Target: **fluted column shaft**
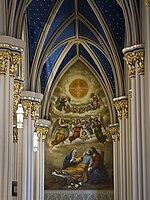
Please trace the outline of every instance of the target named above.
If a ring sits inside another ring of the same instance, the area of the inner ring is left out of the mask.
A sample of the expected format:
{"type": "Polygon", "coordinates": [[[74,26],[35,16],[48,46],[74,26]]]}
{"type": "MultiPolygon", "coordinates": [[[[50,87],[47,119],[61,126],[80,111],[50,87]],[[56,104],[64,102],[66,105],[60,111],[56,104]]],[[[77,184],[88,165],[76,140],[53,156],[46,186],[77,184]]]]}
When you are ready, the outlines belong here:
{"type": "Polygon", "coordinates": [[[20,148],[21,154],[20,152],[17,153],[20,155],[20,153],[22,156],[18,156],[18,163],[22,163],[18,166],[18,174],[21,174],[21,179],[18,175],[18,185],[19,183],[18,192],[18,196],[19,200],[25,200],[29,199],[30,200],[34,200],[34,185],[36,184],[34,176],[34,162],[33,141],[33,137],[35,129],[35,122],[39,116],[38,112],[41,100],[43,95],[41,94],[29,91],[22,91],[21,94],[21,102],[23,107],[24,113],[24,124],[22,137],[18,135],[18,143],[21,144],[22,148],[20,148]]]}
{"type": "MultiPolygon", "coordinates": [[[[6,199],[4,200],[11,199],[12,197],[12,181],[13,179],[12,174],[13,170],[12,163],[12,159],[13,131],[13,101],[14,81],[14,77],[15,77],[18,66],[21,56],[21,52],[15,52],[13,49],[13,45],[7,45],[6,49],[5,44],[1,43],[0,44],[0,84],[1,89],[0,94],[2,95],[1,98],[1,106],[2,106],[0,110],[1,128],[1,141],[2,143],[0,148],[1,152],[0,157],[1,168],[0,175],[1,186],[0,199],[6,199]]],[[[1,41],[1,37],[0,35],[0,39],[1,41]]]]}
{"type": "Polygon", "coordinates": [[[123,97],[115,98],[114,100],[114,104],[117,110],[118,114],[119,123],[120,131],[120,148],[119,146],[120,154],[120,160],[119,158],[120,164],[120,199],[123,200],[129,199],[129,182],[130,178],[129,173],[129,164],[127,155],[128,155],[128,148],[127,142],[128,144],[128,138],[129,134],[127,131],[126,127],[128,124],[128,118],[127,120],[128,114],[128,98],[125,96],[121,96],[123,97]]]}
{"type": "Polygon", "coordinates": [[[119,200],[121,199],[120,196],[120,178],[119,180],[120,174],[120,162],[119,164],[120,156],[120,146],[119,141],[120,137],[119,128],[119,124],[110,124],[109,127],[109,131],[112,137],[113,145],[113,163],[114,179],[114,198],[115,200],[119,200]]]}
{"type": "Polygon", "coordinates": [[[36,165],[35,172],[35,176],[37,181],[34,187],[34,195],[35,193],[34,199],[37,200],[43,200],[44,198],[44,156],[45,158],[44,149],[44,145],[46,138],[47,135],[49,130],[50,122],[51,121],[40,119],[39,118],[38,123],[36,129],[36,130],[38,137],[39,141],[39,145],[38,152],[36,152],[35,161],[36,165]]]}
{"type": "MultiPolygon", "coordinates": [[[[150,165],[149,151],[150,143],[150,136],[149,132],[150,128],[150,90],[150,52],[150,14],[150,2],[149,0],[145,0],[145,10],[144,10],[146,18],[146,21],[145,25],[146,29],[145,48],[145,64],[146,62],[145,69],[145,79],[147,80],[144,80],[145,84],[145,92],[146,98],[144,99],[144,106],[143,111],[145,111],[146,115],[145,120],[146,124],[145,128],[147,129],[145,131],[144,128],[145,123],[143,124],[142,129],[143,133],[145,133],[143,138],[143,136],[142,135],[143,151],[143,169],[145,165],[145,172],[144,170],[143,174],[144,196],[144,200],[149,199],[150,199],[150,171],[149,173],[150,165]]],[[[144,116],[142,118],[144,121],[144,116]]],[[[143,104],[143,101],[141,101],[142,102],[143,104]]],[[[141,78],[143,79],[143,77],[141,78]]],[[[143,80],[141,81],[143,82],[143,80]]]]}
{"type": "Polygon", "coordinates": [[[144,73],[144,46],[141,44],[124,49],[123,51],[125,54],[124,60],[125,59],[128,65],[129,71],[129,75],[131,79],[131,88],[132,92],[131,105],[131,112],[132,142],[132,176],[133,174],[132,182],[133,196],[133,200],[141,200],[145,199],[144,184],[145,180],[144,176],[146,168],[144,163],[143,156],[145,157],[144,147],[145,145],[142,138],[145,134],[144,129],[144,123],[142,126],[144,115],[144,111],[143,106],[145,96],[141,97],[142,92],[143,93],[144,89],[142,85],[141,78],[141,74],[143,77],[144,73]]]}

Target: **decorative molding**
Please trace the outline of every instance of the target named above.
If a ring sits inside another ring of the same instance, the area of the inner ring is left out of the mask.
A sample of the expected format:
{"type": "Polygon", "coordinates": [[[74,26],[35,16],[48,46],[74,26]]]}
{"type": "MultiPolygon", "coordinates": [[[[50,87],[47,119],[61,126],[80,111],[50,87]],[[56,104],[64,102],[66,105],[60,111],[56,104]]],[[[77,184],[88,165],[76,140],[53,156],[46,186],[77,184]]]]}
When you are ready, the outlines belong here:
{"type": "Polygon", "coordinates": [[[6,51],[0,50],[0,75],[6,75],[7,67],[7,63],[9,59],[10,56],[8,51],[6,51]]]}
{"type": "Polygon", "coordinates": [[[40,103],[38,101],[34,101],[32,102],[31,111],[31,119],[34,120],[38,119],[39,117],[39,111],[40,103]]]}
{"type": "Polygon", "coordinates": [[[21,97],[21,92],[24,86],[24,82],[22,78],[18,77],[17,76],[14,80],[14,116],[16,116],[16,114],[18,103],[21,97]]]}
{"type": "Polygon", "coordinates": [[[146,7],[150,7],[150,0],[145,0],[145,5],[146,7]]]}
{"type": "Polygon", "coordinates": [[[21,59],[21,55],[15,54],[11,54],[11,61],[9,72],[10,70],[10,76],[16,77],[15,76],[18,69],[18,65],[21,59]]]}
{"type": "Polygon", "coordinates": [[[130,53],[132,54],[126,54],[128,55],[124,56],[124,60],[125,60],[128,66],[129,76],[130,78],[134,78],[135,77],[136,69],[135,71],[135,66],[136,60],[135,53],[130,53]]]}
{"type": "Polygon", "coordinates": [[[118,115],[118,119],[122,119],[122,110],[121,103],[119,99],[120,98],[115,98],[114,100],[113,98],[115,108],[116,108],[118,115]]]}
{"type": "Polygon", "coordinates": [[[113,190],[50,190],[46,190],[44,195],[44,199],[47,200],[53,200],[51,199],[60,200],[64,200],[68,199],[73,200],[91,200],[95,199],[100,200],[114,200],[114,194],[113,190]]]}
{"type": "Polygon", "coordinates": [[[30,101],[22,101],[22,104],[24,112],[24,118],[27,119],[28,119],[29,115],[29,112],[32,105],[32,102],[30,101]]]}
{"type": "Polygon", "coordinates": [[[138,69],[139,75],[144,75],[145,69],[144,64],[144,60],[145,52],[144,51],[141,51],[136,53],[137,55],[137,59],[138,69]]]}
{"type": "Polygon", "coordinates": [[[13,143],[17,143],[18,141],[18,131],[17,127],[13,127],[13,143]]]}
{"type": "Polygon", "coordinates": [[[120,136],[119,125],[118,123],[114,124],[110,124],[108,127],[110,133],[112,137],[112,140],[113,142],[118,141],[120,140],[120,136]]]}
{"type": "Polygon", "coordinates": [[[128,66],[129,73],[129,77],[131,78],[135,77],[136,67],[136,62],[137,64],[139,75],[144,75],[144,58],[145,54],[144,45],[142,44],[138,44],[130,47],[128,47],[122,50],[124,54],[124,59],[126,62],[128,66]]]}
{"type": "Polygon", "coordinates": [[[123,113],[124,115],[125,116],[123,117],[128,118],[128,97],[126,96],[120,96],[122,97],[115,98],[113,99],[114,103],[114,105],[118,113],[118,119],[122,119],[123,113]]]}
{"type": "Polygon", "coordinates": [[[126,97],[122,97],[120,98],[121,100],[121,105],[123,114],[124,112],[124,117],[127,118],[128,118],[128,98],[126,97]]]}
{"type": "Polygon", "coordinates": [[[42,142],[45,142],[49,129],[50,128],[46,125],[41,126],[37,125],[36,131],[37,131],[38,138],[39,140],[42,139],[42,142]]]}

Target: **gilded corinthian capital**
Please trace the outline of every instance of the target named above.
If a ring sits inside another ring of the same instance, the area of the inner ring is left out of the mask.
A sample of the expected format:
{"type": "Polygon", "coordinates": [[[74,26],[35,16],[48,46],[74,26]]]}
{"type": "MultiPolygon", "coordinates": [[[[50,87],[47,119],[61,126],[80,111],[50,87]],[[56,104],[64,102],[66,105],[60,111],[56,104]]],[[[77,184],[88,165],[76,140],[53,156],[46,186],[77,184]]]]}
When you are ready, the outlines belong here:
{"type": "Polygon", "coordinates": [[[7,63],[9,59],[9,52],[8,51],[4,51],[0,50],[0,75],[6,75],[7,67],[7,63]]]}
{"type": "Polygon", "coordinates": [[[144,69],[145,71],[144,64],[144,58],[145,52],[143,51],[138,51],[140,52],[136,52],[136,56],[138,68],[139,75],[144,75],[144,69]]]}
{"type": "Polygon", "coordinates": [[[150,0],[145,0],[145,6],[149,7],[150,5],[150,0]]]}
{"type": "Polygon", "coordinates": [[[10,70],[9,68],[10,72],[10,76],[13,76],[13,78],[16,74],[18,67],[19,62],[21,59],[21,55],[15,54],[11,54],[11,59],[10,70]]]}
{"type": "Polygon", "coordinates": [[[38,118],[39,116],[39,112],[40,102],[32,102],[31,111],[31,118],[34,120],[38,118]]]}
{"type": "Polygon", "coordinates": [[[128,118],[128,97],[126,96],[121,96],[123,97],[119,97],[119,98],[121,102],[120,102],[122,109],[123,114],[124,112],[124,117],[127,118],[128,118]]]}
{"type": "Polygon", "coordinates": [[[135,53],[130,53],[132,54],[128,54],[124,56],[124,60],[125,60],[128,66],[129,76],[131,78],[135,77],[135,71],[136,73],[135,68],[136,58],[135,53]]]}
{"type": "Polygon", "coordinates": [[[24,117],[26,120],[29,116],[29,113],[32,103],[31,101],[22,101],[22,104],[24,112],[24,117]]]}
{"type": "Polygon", "coordinates": [[[115,141],[113,142],[118,141],[120,140],[119,124],[118,123],[116,124],[110,124],[108,127],[110,133],[112,137],[112,141],[115,141]]]}
{"type": "Polygon", "coordinates": [[[121,100],[120,102],[119,98],[115,98],[114,100],[113,98],[115,108],[116,108],[118,115],[118,119],[122,119],[122,111],[121,100]]]}
{"type": "Polygon", "coordinates": [[[19,77],[15,79],[14,80],[14,117],[16,114],[16,112],[18,104],[19,101],[21,96],[21,92],[23,88],[24,84],[23,83],[23,79],[20,79],[19,77]]]}
{"type": "Polygon", "coordinates": [[[36,131],[37,131],[38,139],[40,140],[41,137],[43,143],[44,142],[45,142],[49,129],[49,128],[43,125],[44,126],[37,126],[36,131]]]}

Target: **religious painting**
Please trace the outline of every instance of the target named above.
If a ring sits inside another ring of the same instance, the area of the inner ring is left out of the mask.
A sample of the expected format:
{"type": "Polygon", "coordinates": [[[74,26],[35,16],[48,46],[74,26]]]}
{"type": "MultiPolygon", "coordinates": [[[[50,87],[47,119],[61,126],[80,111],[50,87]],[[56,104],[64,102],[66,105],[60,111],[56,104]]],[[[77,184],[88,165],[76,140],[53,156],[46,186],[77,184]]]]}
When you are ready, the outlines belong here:
{"type": "Polygon", "coordinates": [[[59,80],[53,92],[50,102],[49,117],[52,123],[50,134],[48,135],[45,147],[45,189],[86,189],[112,189],[112,143],[107,128],[110,121],[109,111],[106,98],[100,83],[96,77],[85,64],[78,60],[78,61],[69,68],[59,80]]]}

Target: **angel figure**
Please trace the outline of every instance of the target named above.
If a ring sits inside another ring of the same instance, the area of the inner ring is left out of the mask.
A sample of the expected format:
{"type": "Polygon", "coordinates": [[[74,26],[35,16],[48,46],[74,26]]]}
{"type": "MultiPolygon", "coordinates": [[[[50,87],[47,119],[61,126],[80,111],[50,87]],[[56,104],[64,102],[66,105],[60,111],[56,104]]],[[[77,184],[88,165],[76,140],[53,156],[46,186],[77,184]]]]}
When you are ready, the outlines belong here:
{"type": "Polygon", "coordinates": [[[93,122],[92,125],[92,127],[97,138],[101,143],[105,143],[107,138],[107,136],[103,134],[102,130],[102,126],[103,127],[105,131],[106,127],[105,128],[104,123],[102,119],[100,121],[98,117],[96,117],[93,122]]]}
{"type": "Polygon", "coordinates": [[[69,123],[64,119],[57,119],[54,124],[52,132],[52,135],[55,134],[55,139],[50,143],[54,146],[57,145],[62,142],[63,142],[68,138],[70,130],[69,127],[69,123]]]}

